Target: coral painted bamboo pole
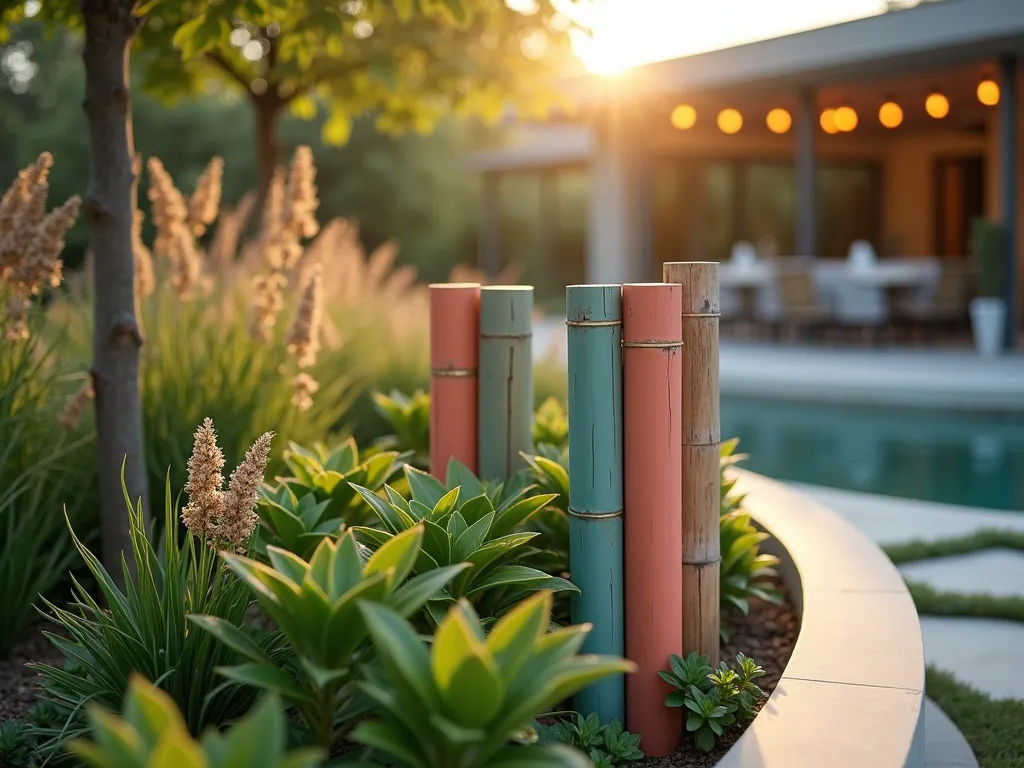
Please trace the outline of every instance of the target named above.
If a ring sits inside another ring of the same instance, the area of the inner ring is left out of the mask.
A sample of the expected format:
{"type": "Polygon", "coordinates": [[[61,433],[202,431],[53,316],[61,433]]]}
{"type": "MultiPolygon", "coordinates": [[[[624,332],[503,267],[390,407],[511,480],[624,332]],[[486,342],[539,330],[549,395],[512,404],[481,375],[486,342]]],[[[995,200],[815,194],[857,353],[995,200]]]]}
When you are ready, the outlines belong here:
{"type": "MultiPolygon", "coordinates": [[[[622,656],[624,652],[623,577],[622,376],[622,337],[621,290],[619,285],[583,285],[566,287],[567,350],[568,358],[570,573],[581,594],[573,597],[572,616],[574,623],[590,622],[594,626],[583,647],[585,652],[622,656]]],[[[606,678],[576,695],[575,708],[586,716],[596,712],[604,723],[614,718],[624,721],[624,682],[621,676],[606,678]]]]}
{"type": "Polygon", "coordinates": [[[452,283],[429,285],[430,318],[431,405],[430,416],[430,473],[443,482],[450,458],[455,458],[475,472],[477,468],[478,413],[477,408],[480,285],[476,283],[452,283]]]}
{"type": "Polygon", "coordinates": [[[625,574],[626,656],[638,665],[637,672],[626,679],[627,730],[643,734],[643,750],[650,756],[668,756],[678,747],[682,736],[682,720],[678,710],[667,708],[663,702],[671,689],[657,674],[683,646],[682,592],[683,528],[679,511],[682,503],[682,424],[679,400],[682,382],[681,286],[669,284],[627,284],[622,287],[623,323],[623,396],[625,505],[625,574]]]}
{"type": "Polygon", "coordinates": [[[533,395],[532,370],[532,328],[533,286],[489,286],[481,289],[479,351],[478,450],[479,474],[482,479],[497,479],[503,481],[525,465],[519,454],[532,452],[533,395]]]}
{"type": "Polygon", "coordinates": [[[664,281],[682,286],[683,376],[682,400],[683,564],[683,655],[695,650],[709,657],[714,666],[719,658],[720,566],[721,557],[719,533],[720,495],[719,456],[721,438],[719,410],[719,293],[718,264],[714,262],[680,262],[663,264],[664,281]]]}

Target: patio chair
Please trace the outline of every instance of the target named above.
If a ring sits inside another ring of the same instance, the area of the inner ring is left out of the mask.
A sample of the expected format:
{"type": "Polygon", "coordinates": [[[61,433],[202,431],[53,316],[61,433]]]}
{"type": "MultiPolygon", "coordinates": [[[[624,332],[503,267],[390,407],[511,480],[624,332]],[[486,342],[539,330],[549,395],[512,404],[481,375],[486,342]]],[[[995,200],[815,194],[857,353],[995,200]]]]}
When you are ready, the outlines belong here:
{"type": "Polygon", "coordinates": [[[831,322],[831,312],[821,299],[812,272],[807,268],[790,268],[779,270],[777,280],[780,310],[777,323],[787,329],[791,338],[795,340],[809,333],[819,333],[831,322]]]}
{"type": "Polygon", "coordinates": [[[903,309],[904,319],[925,336],[928,341],[934,341],[936,333],[941,330],[952,330],[965,323],[968,315],[968,266],[962,263],[950,261],[942,264],[937,283],[930,302],[922,303],[913,303],[903,309]]]}
{"type": "Polygon", "coordinates": [[[756,249],[752,243],[745,241],[738,241],[732,247],[730,261],[739,266],[751,266],[756,263],[758,259],[756,249]]]}

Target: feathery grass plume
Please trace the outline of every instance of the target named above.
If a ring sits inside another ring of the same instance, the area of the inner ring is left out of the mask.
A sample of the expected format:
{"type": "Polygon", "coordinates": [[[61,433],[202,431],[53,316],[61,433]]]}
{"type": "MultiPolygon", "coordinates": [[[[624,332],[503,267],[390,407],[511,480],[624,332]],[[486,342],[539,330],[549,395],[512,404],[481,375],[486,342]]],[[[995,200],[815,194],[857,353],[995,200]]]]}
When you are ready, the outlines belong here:
{"type": "Polygon", "coordinates": [[[148,198],[152,203],[152,217],[156,232],[153,248],[156,254],[173,259],[173,251],[177,234],[177,228],[186,224],[188,217],[188,210],[185,200],[161,162],[156,156],[150,156],[147,161],[147,167],[150,179],[148,198]]]}
{"type": "Polygon", "coordinates": [[[315,216],[319,203],[315,183],[316,169],[311,149],[307,146],[300,146],[295,149],[290,165],[281,222],[282,242],[282,255],[284,267],[290,269],[297,264],[303,253],[303,249],[300,241],[315,236],[320,228],[315,216]]]}
{"type": "Polygon", "coordinates": [[[201,283],[201,276],[202,267],[191,233],[183,224],[178,224],[173,227],[168,253],[172,266],[170,281],[180,300],[187,301],[194,297],[196,289],[201,283]]]}
{"type": "Polygon", "coordinates": [[[76,429],[88,403],[93,400],[95,394],[90,376],[82,384],[62,411],[58,418],[58,424],[64,431],[72,431],[76,429]]]}
{"type": "Polygon", "coordinates": [[[284,306],[285,302],[283,291],[287,284],[287,279],[280,273],[275,271],[268,274],[258,274],[251,283],[252,307],[252,314],[250,324],[250,331],[264,341],[270,341],[273,336],[273,330],[276,325],[277,318],[284,306]]]}
{"type": "Polygon", "coordinates": [[[312,407],[313,403],[312,395],[318,391],[319,387],[319,383],[311,376],[307,373],[303,372],[292,378],[293,397],[291,402],[301,411],[305,411],[312,407]]]}
{"type": "MultiPolygon", "coordinates": [[[[0,269],[5,263],[3,245],[8,235],[18,227],[25,218],[24,210],[28,207],[38,187],[47,184],[48,174],[53,162],[52,154],[44,151],[34,162],[20,171],[0,200],[0,269]]],[[[38,218],[30,216],[33,225],[38,218]]],[[[45,201],[45,191],[42,199],[45,201]]]]}
{"type": "Polygon", "coordinates": [[[234,208],[224,207],[221,211],[208,253],[211,261],[219,269],[225,269],[235,261],[241,236],[256,201],[256,194],[251,191],[245,194],[234,208]]]}
{"type": "Polygon", "coordinates": [[[221,199],[224,162],[220,156],[214,156],[204,170],[197,181],[195,189],[188,202],[188,225],[194,237],[201,237],[205,232],[207,227],[217,219],[221,199]]]}
{"type": "Polygon", "coordinates": [[[6,309],[7,320],[4,324],[6,328],[4,336],[5,340],[15,342],[28,339],[30,334],[28,322],[28,314],[32,303],[27,299],[17,294],[10,297],[6,309]]]}
{"type": "Polygon", "coordinates": [[[267,190],[263,207],[259,240],[260,257],[265,266],[272,270],[282,269],[284,265],[283,248],[283,214],[285,199],[285,177],[283,168],[278,167],[267,190]]]}
{"type": "Polygon", "coordinates": [[[232,474],[228,483],[228,490],[223,496],[223,507],[221,515],[213,531],[214,538],[219,542],[220,547],[226,549],[230,544],[236,551],[244,552],[251,537],[259,521],[259,517],[255,510],[268,461],[274,432],[266,432],[258,438],[246,452],[245,457],[232,474]]]}
{"type": "Polygon", "coordinates": [[[309,277],[296,310],[287,340],[287,351],[296,357],[297,364],[301,369],[315,364],[320,345],[320,340],[323,310],[323,270],[321,264],[317,263],[311,267],[309,277]]]}
{"type": "Polygon", "coordinates": [[[44,216],[35,229],[32,245],[29,250],[20,275],[15,270],[14,281],[22,284],[28,293],[37,295],[44,286],[58,287],[62,280],[62,270],[63,264],[60,255],[64,247],[64,235],[74,224],[77,219],[82,199],[74,195],[62,205],[44,216]]]}
{"type": "Polygon", "coordinates": [[[144,242],[141,234],[142,226],[145,216],[143,212],[136,208],[133,218],[132,239],[135,273],[135,286],[136,296],[140,298],[149,296],[156,290],[156,280],[151,252],[144,242]]]}
{"type": "Polygon", "coordinates": [[[222,489],[223,481],[222,471],[225,463],[224,455],[217,443],[217,438],[212,419],[207,417],[195,432],[192,453],[187,463],[188,479],[185,488],[188,499],[188,503],[181,513],[181,520],[193,534],[202,538],[208,538],[223,514],[224,502],[222,489]]]}

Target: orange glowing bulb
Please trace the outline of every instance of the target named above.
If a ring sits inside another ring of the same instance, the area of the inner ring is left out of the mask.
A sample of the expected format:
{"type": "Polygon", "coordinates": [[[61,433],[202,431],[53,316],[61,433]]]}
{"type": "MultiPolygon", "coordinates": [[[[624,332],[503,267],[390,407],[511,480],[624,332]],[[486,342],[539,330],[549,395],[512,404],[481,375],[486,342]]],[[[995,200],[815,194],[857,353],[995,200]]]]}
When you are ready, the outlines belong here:
{"type": "Polygon", "coordinates": [[[989,78],[981,82],[977,88],[977,97],[980,102],[987,106],[994,106],[998,104],[1000,99],[1000,89],[998,84],[989,78]]]}
{"type": "Polygon", "coordinates": [[[932,93],[927,98],[925,104],[926,111],[928,115],[935,119],[941,119],[946,117],[950,110],[950,105],[947,97],[940,93],[932,93]]]}
{"type": "Polygon", "coordinates": [[[726,108],[719,113],[717,119],[717,125],[722,132],[728,134],[735,134],[741,130],[743,123],[743,119],[741,114],[738,110],[731,108],[726,108]]]}
{"type": "Polygon", "coordinates": [[[682,104],[675,107],[671,114],[671,123],[676,129],[685,130],[692,128],[695,124],[697,117],[696,109],[692,106],[687,104],[682,104]]]}
{"type": "Polygon", "coordinates": [[[839,132],[839,129],[836,124],[836,109],[826,109],[821,113],[820,120],[820,126],[827,134],[835,134],[839,132]]]}
{"type": "Polygon", "coordinates": [[[771,109],[766,118],[767,127],[774,133],[779,134],[784,134],[790,130],[792,123],[792,118],[790,114],[787,110],[781,108],[771,109]]]}
{"type": "Polygon", "coordinates": [[[903,112],[900,106],[893,102],[886,102],[879,108],[879,121],[885,128],[893,129],[899,126],[903,120],[903,112]]]}

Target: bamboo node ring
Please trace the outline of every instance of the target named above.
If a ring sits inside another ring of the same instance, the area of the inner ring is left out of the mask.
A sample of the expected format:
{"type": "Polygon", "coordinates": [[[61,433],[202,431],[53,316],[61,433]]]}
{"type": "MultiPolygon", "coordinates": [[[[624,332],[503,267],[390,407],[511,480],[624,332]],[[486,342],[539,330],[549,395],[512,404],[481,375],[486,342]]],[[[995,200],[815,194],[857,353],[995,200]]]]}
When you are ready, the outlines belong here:
{"type": "Polygon", "coordinates": [[[594,520],[609,519],[621,517],[623,513],[623,510],[618,510],[609,512],[591,513],[586,513],[567,507],[567,513],[571,516],[586,520],[589,519],[594,520]]]}
{"type": "Polygon", "coordinates": [[[471,378],[477,376],[477,369],[431,369],[430,376],[460,378],[471,378]]]}

